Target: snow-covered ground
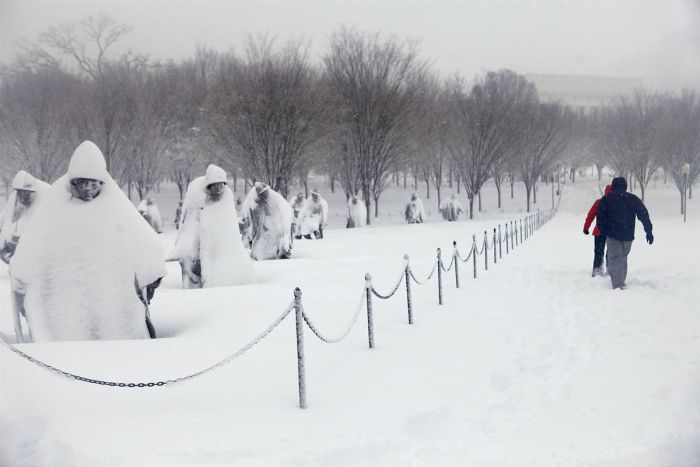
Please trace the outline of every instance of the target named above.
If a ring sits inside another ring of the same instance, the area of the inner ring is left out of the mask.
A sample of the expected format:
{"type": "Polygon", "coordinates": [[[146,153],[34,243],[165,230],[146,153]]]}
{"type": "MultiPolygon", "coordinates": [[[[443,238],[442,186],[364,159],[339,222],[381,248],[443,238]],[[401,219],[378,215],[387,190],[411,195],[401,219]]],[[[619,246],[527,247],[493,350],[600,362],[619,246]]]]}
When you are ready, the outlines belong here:
{"type": "MultiPolygon", "coordinates": [[[[700,465],[700,278],[700,202],[690,200],[688,223],[683,225],[675,189],[661,184],[646,195],[657,241],[651,247],[644,242],[640,224],[631,254],[627,290],[611,290],[609,278],[590,278],[593,240],[581,233],[584,216],[598,194],[597,181],[587,178],[565,188],[559,214],[530,239],[484,272],[480,257],[478,279],[472,279],[471,264],[460,265],[461,289],[455,289],[452,272],[444,276],[445,305],[437,306],[436,280],[425,286],[412,285],[415,325],[407,325],[404,286],[391,301],[374,300],[376,349],[368,350],[364,311],[344,342],[331,345],[319,341],[307,328],[305,333],[308,409],[297,408],[295,324],[292,315],[249,352],[222,368],[189,382],[152,389],[115,389],[63,379],[0,348],[0,466],[22,466],[439,465],[502,466],[691,466],[700,465]]],[[[20,345],[21,350],[65,370],[93,378],[131,382],[170,379],[200,370],[246,344],[276,318],[291,302],[293,287],[301,287],[306,312],[324,334],[338,334],[356,310],[369,271],[379,292],[388,292],[399,276],[405,252],[420,280],[432,267],[437,246],[448,252],[454,239],[465,252],[473,236],[517,216],[523,200],[506,200],[506,213],[493,209],[492,193],[485,190],[488,211],[474,221],[436,222],[413,226],[384,224],[356,230],[330,229],[323,241],[296,241],[292,260],[255,263],[258,285],[205,290],[181,290],[177,263],[169,263],[169,274],[152,303],[152,317],[161,338],[154,341],[73,342],[20,345]]],[[[0,268],[0,331],[12,335],[7,270],[0,268]]],[[[399,213],[407,192],[397,188],[387,195],[386,212],[399,213]]],[[[540,207],[548,207],[548,187],[542,187],[540,207]]],[[[173,232],[162,235],[163,242],[172,244],[173,232]]]]}

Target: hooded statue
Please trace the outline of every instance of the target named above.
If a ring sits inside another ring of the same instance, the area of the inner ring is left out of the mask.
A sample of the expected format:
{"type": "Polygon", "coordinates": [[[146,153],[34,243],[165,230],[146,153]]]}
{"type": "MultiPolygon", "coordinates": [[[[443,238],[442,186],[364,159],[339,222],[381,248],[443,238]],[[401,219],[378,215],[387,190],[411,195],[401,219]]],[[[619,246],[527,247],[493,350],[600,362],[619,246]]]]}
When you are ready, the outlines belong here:
{"type": "Polygon", "coordinates": [[[359,199],[357,195],[352,195],[348,201],[348,211],[346,228],[353,228],[364,227],[366,223],[367,210],[363,202],[359,199]]]}
{"type": "Polygon", "coordinates": [[[152,193],[149,193],[139,204],[137,208],[138,211],[157,233],[162,233],[162,221],[160,213],[155,201],[152,193]]]}
{"type": "Polygon", "coordinates": [[[8,264],[15,251],[23,230],[33,215],[45,191],[49,188],[48,184],[35,178],[21,169],[12,180],[12,191],[8,199],[7,204],[0,216],[0,226],[4,226],[0,232],[0,259],[8,264]]]}
{"type": "Polygon", "coordinates": [[[244,221],[244,237],[251,247],[251,257],[257,260],[276,259],[285,259],[291,257],[292,245],[292,234],[293,212],[289,204],[280,194],[273,190],[265,183],[257,182],[249,192],[244,201],[241,210],[244,221]]]}
{"type": "Polygon", "coordinates": [[[171,257],[178,258],[182,268],[183,288],[216,287],[255,283],[252,263],[241,241],[233,193],[228,187],[226,172],[214,164],[207,166],[206,175],[196,178],[189,184],[182,207],[182,212],[176,242],[171,257]]]}
{"type": "Polygon", "coordinates": [[[406,205],[405,210],[405,219],[408,224],[424,223],[425,219],[425,214],[422,202],[416,193],[413,193],[410,200],[406,205]]]}
{"type": "Polygon", "coordinates": [[[313,233],[316,239],[322,239],[324,230],[327,224],[328,216],[328,205],[325,199],[322,198],[318,190],[314,189],[304,203],[298,217],[299,230],[297,236],[311,239],[313,233]]]}
{"type": "Polygon", "coordinates": [[[156,336],[148,315],[148,301],[166,272],[163,248],[156,233],[144,220],[106,170],[105,160],[97,145],[85,140],[74,152],[66,174],[58,179],[46,192],[11,261],[12,282],[17,304],[24,310],[34,341],[117,339],[141,339],[156,336]]]}
{"type": "Polygon", "coordinates": [[[448,221],[456,221],[461,213],[465,212],[454,194],[451,194],[446,200],[441,203],[440,207],[440,211],[444,219],[448,221]]]}

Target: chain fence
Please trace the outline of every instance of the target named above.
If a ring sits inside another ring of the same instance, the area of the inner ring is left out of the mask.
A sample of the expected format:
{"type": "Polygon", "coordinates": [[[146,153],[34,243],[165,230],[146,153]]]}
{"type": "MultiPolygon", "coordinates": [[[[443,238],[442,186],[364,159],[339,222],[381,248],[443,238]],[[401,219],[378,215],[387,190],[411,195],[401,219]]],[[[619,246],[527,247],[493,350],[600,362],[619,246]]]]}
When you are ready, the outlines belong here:
{"type": "Polygon", "coordinates": [[[413,315],[410,280],[421,286],[428,283],[438,270],[438,304],[443,305],[442,280],[441,271],[448,272],[454,268],[456,287],[459,288],[459,272],[456,261],[466,262],[473,258],[475,279],[477,275],[477,256],[485,255],[484,270],[488,270],[488,252],[492,249],[496,265],[497,249],[502,259],[502,243],[505,242],[507,255],[550,220],[558,210],[561,199],[560,195],[554,208],[544,211],[528,214],[523,218],[504,223],[504,236],[501,235],[501,223],[493,231],[493,240],[489,242],[488,231],[483,232],[485,236],[480,248],[476,244],[476,235],[472,239],[472,245],[466,258],[460,255],[456,241],[453,242],[453,251],[449,266],[445,267],[440,254],[440,249],[431,270],[425,279],[418,280],[411,269],[408,256],[404,255],[404,265],[395,285],[389,294],[381,294],[372,284],[371,274],[367,273],[365,277],[366,282],[358,303],[348,322],[337,336],[331,338],[320,332],[304,309],[301,291],[298,287],[294,291],[294,301],[264,330],[244,346],[215,363],[197,372],[173,379],[142,382],[119,382],[85,377],[60,369],[30,355],[4,340],[0,333],[0,345],[22,358],[57,375],[74,380],[104,386],[124,388],[141,388],[166,386],[187,381],[204,375],[222,367],[241,356],[255,346],[272,332],[294,310],[296,317],[297,358],[298,369],[299,407],[306,408],[305,361],[303,339],[303,329],[304,323],[317,338],[326,343],[337,343],[343,341],[354,327],[365,304],[367,314],[369,347],[374,349],[374,336],[372,296],[386,301],[394,296],[405,279],[408,323],[413,325],[413,315]]]}

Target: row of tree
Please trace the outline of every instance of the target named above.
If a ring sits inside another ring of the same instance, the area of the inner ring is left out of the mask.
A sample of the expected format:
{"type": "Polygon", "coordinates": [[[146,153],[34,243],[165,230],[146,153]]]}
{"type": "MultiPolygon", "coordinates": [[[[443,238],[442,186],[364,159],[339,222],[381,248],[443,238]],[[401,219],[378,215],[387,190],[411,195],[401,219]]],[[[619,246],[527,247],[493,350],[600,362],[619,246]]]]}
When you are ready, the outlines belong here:
{"type": "Polygon", "coordinates": [[[380,197],[396,173],[411,173],[436,189],[438,204],[445,179],[454,177],[465,187],[471,217],[485,182],[494,179],[500,208],[502,184],[521,180],[525,186],[528,211],[539,179],[551,177],[559,169],[569,166],[572,174],[581,165],[611,166],[618,174],[633,175],[643,192],[652,174],[661,167],[681,183],[680,166],[689,161],[693,183],[699,171],[700,102],[690,91],[677,97],[639,92],[610,107],[577,112],[559,103],[541,102],[534,84],[509,69],[484,73],[469,83],[461,76],[439,79],[420,55],[416,43],[343,28],[331,36],[329,48],[318,64],[309,55],[309,43],[293,39],[279,47],[266,37],[250,39],[241,54],[199,48],[192,59],[166,63],[154,62],[130,51],[113,55],[114,44],[130,29],[106,16],[95,16],[49,29],[34,43],[23,46],[15,61],[3,67],[0,103],[0,176],[7,182],[20,167],[49,182],[62,173],[73,148],[84,139],[94,140],[103,150],[110,172],[130,193],[133,188],[140,197],[165,179],[176,183],[182,195],[188,183],[209,161],[221,164],[238,180],[266,182],[286,196],[295,180],[305,185],[310,173],[328,175],[332,186],[338,181],[347,195],[359,193],[367,206],[369,223],[372,203],[377,216],[380,197]]]}

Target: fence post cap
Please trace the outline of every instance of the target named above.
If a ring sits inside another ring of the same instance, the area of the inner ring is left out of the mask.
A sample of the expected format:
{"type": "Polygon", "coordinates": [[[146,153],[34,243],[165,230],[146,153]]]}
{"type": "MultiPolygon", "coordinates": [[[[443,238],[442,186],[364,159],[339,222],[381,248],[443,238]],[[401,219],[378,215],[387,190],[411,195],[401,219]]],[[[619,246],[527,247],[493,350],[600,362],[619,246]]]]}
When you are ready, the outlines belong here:
{"type": "Polygon", "coordinates": [[[441,248],[438,247],[437,250],[437,256],[440,257],[441,255],[441,248]]]}
{"type": "Polygon", "coordinates": [[[406,262],[410,261],[409,260],[409,256],[408,254],[404,254],[404,257],[403,257],[406,262]]]}
{"type": "Polygon", "coordinates": [[[370,273],[366,273],[365,276],[365,280],[367,281],[371,281],[372,277],[371,279],[371,275],[370,273]]]}
{"type": "Polygon", "coordinates": [[[297,301],[301,299],[302,293],[301,289],[298,287],[297,286],[294,290],[294,299],[297,301]]]}
{"type": "Polygon", "coordinates": [[[456,240],[453,240],[453,246],[455,249],[457,244],[456,240]]]}
{"type": "Polygon", "coordinates": [[[473,235],[473,239],[475,242],[476,238],[476,236],[474,233],[473,235]]]}

